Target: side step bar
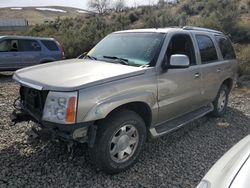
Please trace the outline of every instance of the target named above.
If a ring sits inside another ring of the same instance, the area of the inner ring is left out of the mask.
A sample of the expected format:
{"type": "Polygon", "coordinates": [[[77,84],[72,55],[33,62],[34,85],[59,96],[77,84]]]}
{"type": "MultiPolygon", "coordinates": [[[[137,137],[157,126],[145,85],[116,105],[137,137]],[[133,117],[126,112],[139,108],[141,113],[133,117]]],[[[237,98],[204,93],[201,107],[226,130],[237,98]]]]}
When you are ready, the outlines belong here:
{"type": "Polygon", "coordinates": [[[153,137],[158,137],[173,131],[196,119],[197,119],[207,114],[212,111],[213,111],[214,108],[212,104],[210,104],[188,113],[182,116],[168,121],[158,125],[155,127],[150,129],[150,131],[153,137]]]}

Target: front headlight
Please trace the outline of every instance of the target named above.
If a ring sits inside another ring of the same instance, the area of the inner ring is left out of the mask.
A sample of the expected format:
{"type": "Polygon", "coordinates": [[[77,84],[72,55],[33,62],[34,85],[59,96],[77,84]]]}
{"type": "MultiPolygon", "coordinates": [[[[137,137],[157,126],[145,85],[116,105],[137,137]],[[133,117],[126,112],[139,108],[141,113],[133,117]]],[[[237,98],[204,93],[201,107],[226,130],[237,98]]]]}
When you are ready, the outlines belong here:
{"type": "Polygon", "coordinates": [[[58,123],[66,124],[70,124],[75,123],[76,117],[77,94],[77,92],[49,92],[49,93],[46,100],[43,113],[43,120],[58,123]]]}

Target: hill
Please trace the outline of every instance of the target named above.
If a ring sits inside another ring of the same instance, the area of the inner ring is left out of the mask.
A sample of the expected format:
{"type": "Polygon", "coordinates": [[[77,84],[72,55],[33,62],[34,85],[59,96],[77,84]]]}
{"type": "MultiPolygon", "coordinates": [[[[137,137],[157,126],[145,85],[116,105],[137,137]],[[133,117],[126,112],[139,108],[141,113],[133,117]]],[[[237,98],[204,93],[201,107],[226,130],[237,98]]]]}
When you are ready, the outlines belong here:
{"type": "Polygon", "coordinates": [[[51,6],[47,7],[16,7],[0,8],[0,18],[12,18],[10,19],[16,18],[20,18],[27,19],[29,23],[29,25],[32,25],[46,23],[53,21],[57,18],[59,17],[63,19],[63,18],[67,18],[69,17],[73,18],[79,16],[87,16],[85,15],[89,13],[89,11],[85,10],[68,7],[54,6],[51,6]]]}
{"type": "MultiPolygon", "coordinates": [[[[104,14],[81,14],[75,9],[63,7],[44,7],[47,8],[61,9],[59,11],[43,10],[38,10],[34,8],[27,8],[27,13],[24,17],[30,19],[30,23],[43,23],[38,25],[32,26],[25,32],[14,34],[38,36],[54,37],[64,45],[67,58],[77,57],[80,54],[91,49],[101,38],[114,31],[120,30],[142,28],[157,28],[175,26],[183,26],[187,25],[203,27],[220,30],[230,37],[234,44],[239,59],[241,63],[241,70],[242,74],[250,74],[250,0],[220,0],[222,1],[212,0],[201,1],[193,0],[180,0],[173,2],[161,0],[153,6],[142,6],[135,8],[126,8],[121,11],[111,10],[104,14]],[[55,21],[44,24],[44,22],[49,19],[55,21]],[[54,19],[59,17],[61,19],[54,19]]],[[[8,10],[7,13],[0,12],[0,18],[6,14],[13,10],[8,10]]],[[[16,10],[11,16],[22,16],[16,15],[20,10],[16,10]]],[[[21,11],[25,12],[26,8],[21,11]]]]}

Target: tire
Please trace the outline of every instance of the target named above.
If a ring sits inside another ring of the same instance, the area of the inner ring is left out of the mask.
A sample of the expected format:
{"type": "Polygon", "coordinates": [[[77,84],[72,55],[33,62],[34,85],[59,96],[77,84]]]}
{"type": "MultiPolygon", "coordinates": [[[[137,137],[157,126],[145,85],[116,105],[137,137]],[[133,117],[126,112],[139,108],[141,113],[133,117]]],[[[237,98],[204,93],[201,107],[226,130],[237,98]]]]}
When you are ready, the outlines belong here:
{"type": "Polygon", "coordinates": [[[225,114],[228,102],[229,92],[229,90],[227,86],[223,84],[220,89],[214,101],[213,102],[214,110],[209,114],[213,117],[220,117],[224,115],[225,114]]]}
{"type": "Polygon", "coordinates": [[[132,111],[126,110],[121,110],[112,114],[105,119],[99,122],[97,130],[96,139],[94,144],[92,148],[89,148],[90,158],[93,164],[97,170],[100,170],[107,174],[115,174],[127,169],[133,165],[138,159],[140,153],[145,142],[146,138],[146,127],[144,122],[140,116],[136,113],[132,111]]]}

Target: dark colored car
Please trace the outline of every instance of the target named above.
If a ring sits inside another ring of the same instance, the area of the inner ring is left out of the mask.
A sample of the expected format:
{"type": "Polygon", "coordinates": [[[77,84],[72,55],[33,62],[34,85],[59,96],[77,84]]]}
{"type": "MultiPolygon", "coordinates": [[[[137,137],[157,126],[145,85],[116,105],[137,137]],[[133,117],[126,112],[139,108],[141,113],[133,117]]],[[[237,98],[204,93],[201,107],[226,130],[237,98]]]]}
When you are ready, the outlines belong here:
{"type": "Polygon", "coordinates": [[[64,59],[64,51],[63,47],[59,42],[52,38],[31,37],[15,36],[0,36],[0,71],[8,71],[15,70],[21,68],[39,64],[46,63],[50,62],[64,59]]]}

